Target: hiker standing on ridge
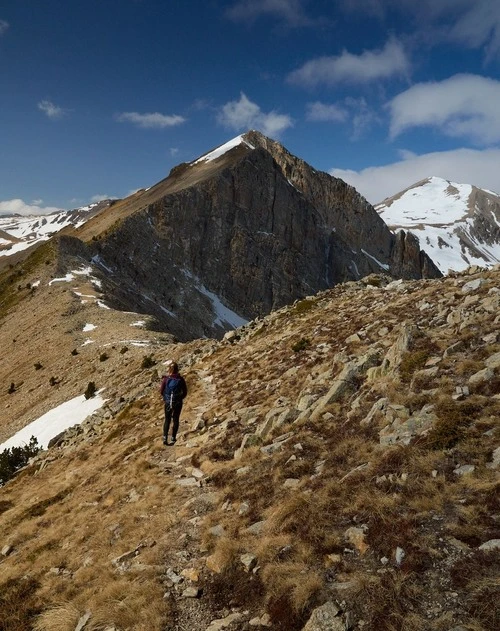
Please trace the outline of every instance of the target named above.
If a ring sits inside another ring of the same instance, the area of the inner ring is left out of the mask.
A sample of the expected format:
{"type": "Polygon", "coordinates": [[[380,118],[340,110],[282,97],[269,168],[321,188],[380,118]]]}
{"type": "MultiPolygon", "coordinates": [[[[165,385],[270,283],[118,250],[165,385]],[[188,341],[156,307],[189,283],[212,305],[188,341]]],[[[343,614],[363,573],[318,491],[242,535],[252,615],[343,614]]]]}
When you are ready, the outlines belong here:
{"type": "Polygon", "coordinates": [[[163,430],[163,445],[171,445],[175,444],[179,425],[179,421],[184,399],[187,395],[187,387],[184,378],[180,375],[177,363],[171,362],[168,369],[168,374],[163,376],[160,388],[160,393],[164,399],[165,419],[163,430]],[[168,442],[168,437],[171,420],[173,420],[172,439],[171,443],[168,442]]]}

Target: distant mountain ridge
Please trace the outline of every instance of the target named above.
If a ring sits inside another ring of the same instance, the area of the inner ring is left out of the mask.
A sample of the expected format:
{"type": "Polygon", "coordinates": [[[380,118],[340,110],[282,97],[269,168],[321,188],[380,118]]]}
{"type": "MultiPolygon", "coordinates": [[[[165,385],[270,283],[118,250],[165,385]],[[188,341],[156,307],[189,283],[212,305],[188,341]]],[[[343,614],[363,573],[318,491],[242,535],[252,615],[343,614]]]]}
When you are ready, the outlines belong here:
{"type": "Polygon", "coordinates": [[[44,215],[30,215],[10,214],[0,215],[0,266],[4,257],[9,257],[46,241],[66,227],[71,226],[76,227],[80,226],[93,216],[108,207],[113,203],[110,199],[94,203],[68,211],[60,211],[44,215]]]}
{"type": "Polygon", "coordinates": [[[500,262],[500,195],[468,184],[460,184],[436,177],[430,177],[415,184],[375,206],[376,210],[390,228],[396,230],[400,229],[409,230],[418,237],[420,246],[436,264],[443,274],[450,270],[461,271],[472,265],[491,265],[500,262]]]}

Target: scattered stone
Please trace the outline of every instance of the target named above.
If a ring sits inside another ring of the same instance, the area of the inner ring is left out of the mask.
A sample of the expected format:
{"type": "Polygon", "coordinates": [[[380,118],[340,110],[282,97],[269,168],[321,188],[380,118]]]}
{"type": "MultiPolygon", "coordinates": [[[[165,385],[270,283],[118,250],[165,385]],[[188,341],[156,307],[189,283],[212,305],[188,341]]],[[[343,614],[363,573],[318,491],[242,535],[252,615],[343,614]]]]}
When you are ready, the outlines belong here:
{"type": "Polygon", "coordinates": [[[238,510],[238,514],[239,516],[243,516],[249,513],[250,509],[250,507],[248,503],[244,502],[242,502],[238,510]]]}
{"type": "Polygon", "coordinates": [[[479,385],[483,383],[491,381],[494,377],[494,372],[491,368],[487,367],[475,373],[469,378],[468,383],[471,385],[479,385]]]}
{"type": "Polygon", "coordinates": [[[172,568],[168,568],[166,572],[166,575],[169,580],[174,584],[178,584],[182,582],[183,578],[175,572],[172,568]]]}
{"type": "Polygon", "coordinates": [[[176,484],[179,486],[184,487],[190,487],[199,486],[200,484],[198,480],[194,477],[189,477],[187,478],[181,478],[176,480],[176,484]]]}
{"type": "Polygon", "coordinates": [[[407,445],[417,436],[422,435],[432,427],[436,420],[436,416],[433,411],[434,407],[432,404],[427,404],[420,411],[413,414],[405,421],[398,418],[393,420],[391,424],[383,428],[379,433],[379,440],[381,445],[385,446],[400,443],[407,445]]]}
{"type": "Polygon", "coordinates": [[[138,547],[134,549],[129,551],[112,560],[112,565],[119,569],[125,569],[130,561],[136,557],[139,553],[138,547]]]}
{"type": "Polygon", "coordinates": [[[475,465],[462,465],[453,470],[453,473],[458,476],[464,476],[469,475],[473,473],[475,469],[475,465]]]}
{"type": "Polygon", "coordinates": [[[300,480],[296,478],[287,478],[283,484],[284,489],[285,488],[289,488],[296,489],[300,483],[300,480]]]}
{"type": "Polygon", "coordinates": [[[193,582],[198,582],[199,578],[199,571],[195,568],[186,568],[181,571],[181,576],[193,582]]]}
{"type": "Polygon", "coordinates": [[[479,550],[489,552],[491,551],[500,549],[500,539],[493,539],[484,543],[479,546],[479,550]]]}
{"type": "Polygon", "coordinates": [[[395,554],[395,561],[398,566],[400,566],[405,556],[405,552],[402,548],[398,546],[396,549],[395,554]]]}
{"type": "Polygon", "coordinates": [[[480,287],[486,283],[486,281],[485,280],[481,278],[477,278],[468,282],[463,285],[461,291],[465,294],[475,291],[477,291],[480,287]]]}
{"type": "Polygon", "coordinates": [[[260,535],[262,533],[265,523],[265,521],[259,521],[252,524],[248,527],[246,528],[246,532],[250,534],[256,535],[260,535]]]}
{"type": "Polygon", "coordinates": [[[201,594],[201,589],[197,587],[191,586],[183,590],[182,595],[183,598],[198,598],[201,594]]]}
{"type": "Polygon", "coordinates": [[[344,622],[340,616],[341,612],[338,606],[331,601],[313,610],[311,616],[302,631],[345,631],[345,626],[344,622]]]}
{"type": "Polygon", "coordinates": [[[488,463],[486,466],[491,469],[498,469],[500,466],[500,446],[493,451],[492,456],[492,462],[488,463]]]}
{"type": "Polygon", "coordinates": [[[1,553],[2,556],[6,557],[12,553],[13,549],[13,547],[12,546],[7,544],[2,548],[0,553],[1,553]]]}
{"type": "Polygon", "coordinates": [[[353,344],[361,342],[361,340],[360,336],[356,333],[346,338],[345,343],[348,344],[353,344]]]}
{"type": "Polygon", "coordinates": [[[262,439],[254,434],[244,434],[240,447],[235,451],[234,455],[234,459],[240,459],[245,449],[255,445],[261,444],[262,439]]]}
{"type": "Polygon", "coordinates": [[[87,624],[91,617],[91,612],[87,612],[81,616],[76,626],[74,631],[83,631],[83,630],[87,624]]]}
{"type": "Polygon", "coordinates": [[[237,612],[230,614],[222,619],[213,620],[207,628],[206,631],[220,631],[229,627],[235,622],[239,622],[242,618],[242,614],[237,612]]]}
{"type": "Polygon", "coordinates": [[[240,560],[243,565],[246,572],[251,572],[253,569],[257,564],[257,557],[251,553],[247,553],[240,556],[240,560]]]}
{"type": "Polygon", "coordinates": [[[225,531],[222,525],[219,524],[215,526],[210,528],[209,531],[210,534],[217,537],[221,537],[225,536],[225,531]]]}
{"type": "Polygon", "coordinates": [[[233,343],[239,339],[238,333],[234,330],[233,330],[226,332],[223,338],[224,341],[228,342],[233,343]]]}
{"type": "Polygon", "coordinates": [[[360,555],[364,555],[369,548],[365,541],[365,530],[362,528],[355,527],[351,527],[344,532],[344,538],[356,548],[360,554],[360,555]]]}
{"type": "Polygon", "coordinates": [[[448,347],[444,352],[443,355],[445,358],[458,353],[465,351],[465,346],[464,342],[461,340],[448,347]]]}
{"type": "Polygon", "coordinates": [[[500,352],[499,352],[492,355],[488,358],[485,361],[486,367],[493,369],[498,368],[500,368],[500,352]]]}
{"type": "Polygon", "coordinates": [[[342,556],[339,554],[335,554],[334,553],[326,555],[325,566],[330,567],[339,563],[342,561],[342,556]]]}
{"type": "Polygon", "coordinates": [[[256,626],[271,627],[272,625],[270,618],[270,616],[266,613],[262,615],[263,616],[253,618],[247,623],[251,626],[256,626]]]}
{"type": "Polygon", "coordinates": [[[223,571],[224,567],[221,561],[217,555],[213,554],[206,558],[205,562],[208,569],[213,572],[219,574],[223,571]]]}
{"type": "Polygon", "coordinates": [[[326,394],[318,399],[312,409],[306,410],[300,414],[294,422],[298,422],[307,418],[311,421],[318,420],[326,410],[326,407],[342,398],[348,393],[353,392],[357,387],[358,380],[361,375],[366,373],[368,369],[379,363],[379,353],[377,349],[370,349],[368,353],[348,363],[334,382],[326,394]]]}

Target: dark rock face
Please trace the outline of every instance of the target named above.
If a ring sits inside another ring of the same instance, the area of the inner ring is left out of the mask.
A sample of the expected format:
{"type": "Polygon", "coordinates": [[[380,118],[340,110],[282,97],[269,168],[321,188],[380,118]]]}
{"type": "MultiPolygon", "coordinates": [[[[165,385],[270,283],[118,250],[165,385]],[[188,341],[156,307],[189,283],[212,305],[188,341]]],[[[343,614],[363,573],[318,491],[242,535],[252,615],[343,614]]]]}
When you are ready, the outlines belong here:
{"type": "MultiPolygon", "coordinates": [[[[256,132],[250,132],[243,137],[249,145],[242,143],[210,162],[210,174],[203,178],[204,160],[173,169],[171,178],[200,176],[196,183],[163,195],[127,217],[87,246],[87,254],[101,270],[108,303],[113,307],[149,313],[155,316],[161,328],[165,328],[182,340],[203,336],[217,336],[238,323],[238,319],[224,311],[225,306],[246,320],[254,318],[292,301],[347,280],[355,280],[371,273],[385,272],[398,277],[411,278],[441,275],[418,247],[418,242],[407,235],[395,237],[372,207],[354,189],[340,180],[316,171],[275,142],[256,132]]],[[[80,247],[66,239],[66,251],[75,254],[80,247]]]]}

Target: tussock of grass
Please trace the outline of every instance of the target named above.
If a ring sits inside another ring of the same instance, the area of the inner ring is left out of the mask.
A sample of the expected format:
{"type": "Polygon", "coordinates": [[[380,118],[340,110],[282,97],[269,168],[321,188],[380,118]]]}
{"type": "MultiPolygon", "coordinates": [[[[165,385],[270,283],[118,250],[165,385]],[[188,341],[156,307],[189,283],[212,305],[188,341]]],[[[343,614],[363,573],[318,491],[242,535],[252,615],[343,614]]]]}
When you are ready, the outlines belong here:
{"type": "Polygon", "coordinates": [[[467,429],[483,410],[483,405],[472,398],[462,402],[457,402],[446,398],[442,398],[437,401],[434,410],[437,416],[437,420],[434,425],[422,441],[422,443],[434,449],[444,449],[452,447],[465,438],[467,434],[467,429]]]}
{"type": "Polygon", "coordinates": [[[39,584],[35,579],[26,577],[18,576],[0,584],[0,631],[25,631],[30,628],[35,616],[41,611],[41,602],[37,595],[37,591],[39,584]]]}
{"type": "Polygon", "coordinates": [[[268,564],[263,571],[263,580],[266,586],[268,597],[268,610],[272,616],[277,613],[274,609],[277,603],[287,600],[289,605],[291,615],[291,621],[301,619],[301,615],[311,610],[323,586],[323,581],[316,571],[303,564],[283,562],[276,564],[268,564]]]}
{"type": "Polygon", "coordinates": [[[33,627],[34,631],[73,631],[84,612],[80,612],[72,603],[66,603],[48,609],[41,614],[36,621],[33,627]]]}

